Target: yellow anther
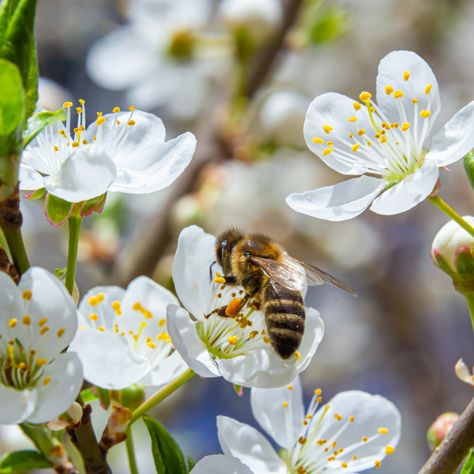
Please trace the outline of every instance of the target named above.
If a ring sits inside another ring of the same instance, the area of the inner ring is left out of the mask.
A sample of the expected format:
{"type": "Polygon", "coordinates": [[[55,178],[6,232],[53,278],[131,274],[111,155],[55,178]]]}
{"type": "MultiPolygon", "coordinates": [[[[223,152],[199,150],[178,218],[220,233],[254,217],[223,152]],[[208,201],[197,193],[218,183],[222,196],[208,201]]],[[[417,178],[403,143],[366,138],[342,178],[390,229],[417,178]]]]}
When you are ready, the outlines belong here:
{"type": "Polygon", "coordinates": [[[164,341],[169,344],[173,343],[172,342],[170,335],[166,332],[163,332],[157,335],[157,339],[160,340],[164,341]]]}
{"type": "Polygon", "coordinates": [[[156,347],[157,347],[155,343],[151,341],[149,341],[145,344],[152,349],[156,349],[156,347]]]}
{"type": "Polygon", "coordinates": [[[429,94],[432,89],[432,85],[431,83],[427,85],[424,90],[425,94],[429,94]]]}
{"type": "Polygon", "coordinates": [[[129,111],[135,111],[136,109],[136,107],[132,105],[131,104],[128,108],[129,111]]]}
{"type": "Polygon", "coordinates": [[[366,103],[369,102],[372,97],[372,95],[370,92],[366,91],[362,91],[359,96],[359,99],[364,102],[366,103]]]}
{"type": "Polygon", "coordinates": [[[297,360],[299,361],[301,360],[301,356],[300,352],[296,351],[295,350],[294,354],[297,360]]]}
{"type": "Polygon", "coordinates": [[[372,142],[371,141],[367,141],[367,146],[370,147],[372,146],[372,142]]]}
{"type": "Polygon", "coordinates": [[[350,421],[348,422],[352,422],[351,423],[355,421],[355,416],[351,415],[352,416],[349,416],[348,420],[350,421]]]}
{"type": "Polygon", "coordinates": [[[56,332],[58,338],[62,337],[65,331],[65,329],[63,328],[61,328],[57,330],[57,334],[56,332]]]}
{"type": "Polygon", "coordinates": [[[358,135],[361,136],[365,134],[366,132],[366,130],[364,129],[359,129],[358,131],[358,135]]]}
{"type": "Polygon", "coordinates": [[[27,364],[25,362],[21,362],[18,364],[18,368],[21,370],[25,370],[27,368],[27,364]]]}
{"type": "Polygon", "coordinates": [[[357,455],[353,455],[352,458],[352,460],[357,460],[358,458],[358,456],[357,455]]]}
{"type": "Polygon", "coordinates": [[[289,390],[293,390],[294,387],[292,385],[288,385],[287,388],[289,390]]]}
{"type": "Polygon", "coordinates": [[[90,306],[96,306],[98,304],[98,300],[96,296],[91,296],[88,298],[88,302],[90,306]]]}
{"type": "Polygon", "coordinates": [[[228,340],[229,344],[234,345],[236,345],[238,342],[238,338],[236,336],[232,335],[228,337],[228,340]]]}
{"type": "Polygon", "coordinates": [[[79,147],[79,142],[74,141],[73,143],[72,141],[72,147],[75,148],[79,147]]]}
{"type": "Polygon", "coordinates": [[[346,462],[342,462],[341,465],[342,468],[346,468],[348,467],[348,463],[346,462]]]}
{"type": "Polygon", "coordinates": [[[43,380],[43,385],[47,386],[52,380],[52,377],[50,376],[46,376],[43,380]]]}
{"type": "Polygon", "coordinates": [[[415,104],[419,102],[417,98],[412,98],[411,101],[414,105],[415,104]]]}
{"type": "Polygon", "coordinates": [[[225,284],[226,282],[225,278],[218,276],[217,275],[214,279],[214,282],[218,284],[225,284]]]}
{"type": "Polygon", "coordinates": [[[394,91],[394,90],[393,86],[389,85],[385,86],[385,90],[384,88],[386,94],[389,95],[394,91]]]}
{"type": "Polygon", "coordinates": [[[81,99],[78,100],[78,101],[81,105],[85,105],[85,100],[81,98],[81,99]]]}
{"type": "Polygon", "coordinates": [[[254,338],[258,335],[258,331],[254,330],[255,331],[251,331],[248,336],[249,339],[253,339],[254,338]]]}
{"type": "Polygon", "coordinates": [[[381,427],[377,429],[378,433],[382,435],[389,434],[389,429],[385,427],[381,427]]]}
{"type": "Polygon", "coordinates": [[[360,110],[362,106],[361,105],[359,102],[355,101],[353,105],[353,106],[356,111],[360,110]]]}
{"type": "Polygon", "coordinates": [[[337,460],[336,459],[336,458],[335,456],[331,456],[326,459],[329,461],[329,462],[337,460]]]}
{"type": "Polygon", "coordinates": [[[96,113],[97,117],[101,117],[103,114],[103,112],[99,112],[101,111],[97,112],[96,113]]]}
{"type": "Polygon", "coordinates": [[[304,445],[305,444],[307,440],[306,437],[302,436],[301,435],[298,439],[298,443],[302,445],[304,445]]]}
{"type": "Polygon", "coordinates": [[[325,133],[328,134],[333,130],[333,127],[329,125],[323,125],[323,127],[322,127],[325,133]]]}
{"type": "Polygon", "coordinates": [[[106,121],[105,117],[101,116],[98,116],[98,117],[95,122],[97,126],[98,125],[102,125],[106,121]]]}
{"type": "Polygon", "coordinates": [[[317,387],[314,391],[314,393],[317,397],[318,396],[322,394],[322,389],[318,388],[317,387]]]}
{"type": "Polygon", "coordinates": [[[385,451],[387,455],[393,455],[395,452],[395,448],[392,446],[388,445],[387,447],[386,445],[385,451]]]}
{"type": "Polygon", "coordinates": [[[47,326],[43,326],[45,327],[42,327],[40,331],[40,335],[43,335],[51,329],[47,326]]]}
{"type": "Polygon", "coordinates": [[[400,98],[404,96],[404,92],[401,90],[397,90],[393,93],[393,97],[396,99],[400,98]]]}
{"type": "Polygon", "coordinates": [[[348,118],[348,121],[351,122],[355,122],[357,121],[357,117],[356,116],[352,116],[348,118]]]}
{"type": "Polygon", "coordinates": [[[288,402],[284,401],[282,404],[283,409],[284,408],[287,408],[288,406],[288,402]]]}
{"type": "Polygon", "coordinates": [[[115,315],[120,315],[122,314],[121,305],[120,301],[116,300],[111,303],[111,306],[114,311],[117,314],[115,315]]]}
{"type": "Polygon", "coordinates": [[[104,301],[105,297],[106,296],[102,293],[98,293],[96,296],[97,298],[97,302],[100,303],[104,301]]]}
{"type": "Polygon", "coordinates": [[[166,322],[166,320],[164,319],[160,319],[158,322],[158,326],[161,328],[165,326],[166,322]]]}
{"type": "Polygon", "coordinates": [[[127,125],[132,126],[136,124],[136,123],[135,121],[131,119],[131,121],[130,119],[127,123],[127,125]]]}
{"type": "Polygon", "coordinates": [[[403,77],[404,81],[408,81],[410,77],[410,71],[406,70],[405,72],[404,70],[403,77]]]}
{"type": "Polygon", "coordinates": [[[351,152],[356,152],[360,147],[360,145],[361,144],[357,143],[353,145],[351,149],[353,151],[351,152]]]}
{"type": "Polygon", "coordinates": [[[101,326],[98,326],[98,330],[102,332],[105,332],[106,330],[104,326],[103,325],[99,325],[101,326]]]}
{"type": "Polygon", "coordinates": [[[334,146],[334,142],[331,141],[327,141],[326,143],[327,147],[332,147],[334,146]]]}
{"type": "Polygon", "coordinates": [[[321,403],[323,399],[320,395],[319,397],[316,398],[317,403],[321,403]]]}
{"type": "Polygon", "coordinates": [[[324,142],[324,140],[322,138],[318,137],[312,137],[312,139],[311,139],[313,143],[318,144],[323,144],[324,142]]]}
{"type": "Polygon", "coordinates": [[[336,413],[335,415],[334,413],[334,418],[339,421],[341,421],[343,418],[340,414],[336,413]]]}
{"type": "Polygon", "coordinates": [[[83,107],[76,107],[76,109],[75,109],[78,114],[81,114],[83,109],[81,108],[83,107]]]}
{"type": "Polygon", "coordinates": [[[327,148],[323,150],[323,155],[326,155],[324,156],[328,155],[333,152],[333,148],[327,148]]]}
{"type": "Polygon", "coordinates": [[[48,318],[45,317],[45,318],[40,319],[40,321],[38,323],[39,326],[41,327],[48,322],[48,318]]]}
{"type": "Polygon", "coordinates": [[[24,290],[22,294],[22,298],[29,301],[32,297],[32,293],[31,290],[24,290]]]}
{"type": "Polygon", "coordinates": [[[367,436],[364,436],[360,439],[364,442],[367,442],[368,441],[368,437],[367,436]]]}
{"type": "Polygon", "coordinates": [[[73,106],[73,103],[69,101],[63,103],[63,108],[69,108],[73,106]]]}
{"type": "Polygon", "coordinates": [[[36,361],[36,365],[39,367],[41,367],[47,364],[48,362],[49,361],[45,358],[38,358],[36,361]]]}
{"type": "Polygon", "coordinates": [[[22,319],[22,323],[27,326],[29,326],[31,323],[31,317],[28,315],[24,315],[22,319]]]}
{"type": "Polygon", "coordinates": [[[11,328],[15,328],[17,324],[17,319],[13,318],[9,320],[8,325],[11,328]]]}
{"type": "Polygon", "coordinates": [[[114,113],[119,113],[121,111],[120,107],[116,106],[112,109],[113,114],[114,113]]]}
{"type": "Polygon", "coordinates": [[[133,304],[132,309],[136,311],[141,311],[139,312],[143,311],[143,307],[140,302],[139,303],[138,301],[133,304]]]}
{"type": "Polygon", "coordinates": [[[424,109],[420,111],[420,117],[423,118],[427,118],[431,115],[431,111],[427,109],[424,109]]]}
{"type": "Polygon", "coordinates": [[[55,152],[58,152],[59,150],[59,148],[56,144],[53,148],[55,152]]]}
{"type": "Polygon", "coordinates": [[[391,128],[397,128],[399,127],[399,123],[392,123],[391,126],[391,128]]]}
{"type": "Polygon", "coordinates": [[[375,460],[374,464],[377,469],[379,469],[381,466],[381,461],[379,460],[375,460]]]}
{"type": "Polygon", "coordinates": [[[96,321],[98,320],[98,316],[97,313],[92,313],[89,315],[89,319],[92,321],[96,321]]]}
{"type": "Polygon", "coordinates": [[[410,127],[410,123],[408,122],[404,122],[401,127],[401,130],[404,131],[408,130],[410,127]]]}

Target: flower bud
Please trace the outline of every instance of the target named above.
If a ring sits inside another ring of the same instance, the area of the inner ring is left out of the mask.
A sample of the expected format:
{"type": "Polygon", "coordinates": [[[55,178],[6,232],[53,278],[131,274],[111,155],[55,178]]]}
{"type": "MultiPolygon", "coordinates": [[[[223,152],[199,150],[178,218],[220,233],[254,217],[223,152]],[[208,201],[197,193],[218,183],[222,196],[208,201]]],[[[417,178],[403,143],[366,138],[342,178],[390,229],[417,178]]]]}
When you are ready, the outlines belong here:
{"type": "Polygon", "coordinates": [[[469,152],[464,158],[464,165],[465,171],[472,188],[474,188],[474,151],[469,152]]]}
{"type": "Polygon", "coordinates": [[[129,409],[133,411],[140,405],[144,402],[145,398],[145,393],[143,385],[139,384],[134,384],[124,389],[119,391],[116,398],[120,405],[129,409]]]}
{"type": "Polygon", "coordinates": [[[462,381],[474,387],[474,365],[472,371],[467,366],[462,359],[459,359],[455,366],[455,372],[457,377],[462,381]]]}
{"type": "MultiPolygon", "coordinates": [[[[442,227],[435,237],[432,246],[432,257],[435,264],[442,270],[451,276],[456,290],[467,296],[474,296],[474,237],[462,228],[455,221],[450,221],[442,227]]],[[[474,225],[474,217],[468,216],[463,217],[470,225],[474,225]]]]}
{"type": "Polygon", "coordinates": [[[430,449],[433,450],[437,448],[442,442],[458,419],[459,415],[453,412],[447,412],[440,415],[430,427],[427,433],[427,438],[430,449]]]}

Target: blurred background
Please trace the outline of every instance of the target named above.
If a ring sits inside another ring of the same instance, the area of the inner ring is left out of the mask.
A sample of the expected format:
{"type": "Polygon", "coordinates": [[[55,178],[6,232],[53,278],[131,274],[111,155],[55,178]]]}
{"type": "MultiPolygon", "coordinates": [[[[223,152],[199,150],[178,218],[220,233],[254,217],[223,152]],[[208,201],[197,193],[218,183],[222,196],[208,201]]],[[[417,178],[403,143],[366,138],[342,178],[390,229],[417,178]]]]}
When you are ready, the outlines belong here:
{"type": "MultiPolygon", "coordinates": [[[[474,96],[474,5],[469,0],[360,0],[356,2],[337,0],[292,2],[193,0],[42,0],[38,2],[37,33],[41,76],[40,105],[55,110],[66,100],[86,99],[90,121],[97,112],[130,105],[156,113],[165,123],[169,139],[188,129],[198,135],[198,150],[190,167],[173,185],[162,192],[145,196],[109,195],[105,212],[87,220],[81,241],[78,282],[81,293],[100,283],[125,285],[138,274],[147,274],[171,288],[170,270],[177,236],[183,227],[195,223],[215,235],[230,225],[267,233],[297,256],[324,268],[358,289],[358,300],[329,287],[317,287],[308,294],[307,304],[320,310],[327,332],[314,360],[302,377],[309,397],[314,387],[323,387],[327,399],[339,391],[355,389],[381,394],[393,401],[402,412],[403,430],[397,454],[383,463],[382,473],[415,473],[429,456],[425,432],[437,416],[444,411],[462,412],[473,392],[455,377],[453,367],[460,357],[472,365],[474,356],[468,311],[462,297],[453,290],[450,278],[434,266],[429,253],[433,236],[448,219],[426,201],[406,214],[386,217],[367,212],[352,221],[334,224],[294,213],[283,201],[288,194],[338,182],[342,179],[306,149],[302,135],[303,118],[311,99],[324,92],[336,91],[356,98],[361,90],[374,91],[378,61],[391,50],[406,49],[419,53],[433,68],[441,88],[442,110],[437,122],[438,128],[474,96]]],[[[196,459],[208,454],[221,452],[216,436],[215,417],[223,414],[254,425],[247,390],[240,399],[225,380],[193,380],[158,408],[156,415],[180,442],[184,451],[196,459]]],[[[32,263],[51,269],[65,265],[66,229],[51,227],[44,217],[41,201],[23,201],[24,232],[32,263]]],[[[472,213],[472,193],[460,162],[443,172],[441,194],[461,215],[472,213]]],[[[0,452],[14,449],[26,443],[14,428],[0,427],[0,452]]],[[[153,472],[149,443],[143,431],[139,444],[138,462],[142,473],[153,472]]],[[[122,445],[111,450],[113,473],[128,472],[122,445]]]]}

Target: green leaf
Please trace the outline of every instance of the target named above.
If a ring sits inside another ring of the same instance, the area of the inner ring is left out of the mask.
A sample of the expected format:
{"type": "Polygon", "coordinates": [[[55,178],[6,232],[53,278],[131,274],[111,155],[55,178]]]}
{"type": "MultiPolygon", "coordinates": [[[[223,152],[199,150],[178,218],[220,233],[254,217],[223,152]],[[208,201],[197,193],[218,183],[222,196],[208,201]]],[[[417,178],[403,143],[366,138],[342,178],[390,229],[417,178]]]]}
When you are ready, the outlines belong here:
{"type": "Polygon", "coordinates": [[[461,471],[461,474],[474,474],[474,451],[472,448],[465,462],[461,471]]]}
{"type": "Polygon", "coordinates": [[[197,461],[195,459],[188,455],[187,458],[187,464],[188,472],[190,472],[194,467],[197,463],[197,461]]]}
{"type": "Polygon", "coordinates": [[[311,43],[317,45],[330,43],[335,41],[347,31],[349,22],[348,15],[340,6],[328,6],[317,10],[317,12],[313,18],[308,21],[308,38],[311,43]]]}
{"type": "Polygon", "coordinates": [[[59,226],[65,223],[69,217],[73,208],[73,204],[50,194],[48,194],[46,198],[45,207],[46,216],[48,220],[51,224],[55,226],[59,226]]]}
{"type": "Polygon", "coordinates": [[[18,474],[21,472],[26,472],[35,469],[39,469],[50,468],[52,465],[44,455],[34,450],[22,450],[5,454],[0,459],[0,474],[18,474]]]}
{"type": "Polygon", "coordinates": [[[90,403],[98,399],[98,395],[97,394],[94,390],[93,388],[88,388],[81,391],[81,397],[84,404],[90,403]]]}
{"type": "Polygon", "coordinates": [[[474,189],[474,151],[469,152],[464,158],[464,165],[465,171],[472,188],[474,189]]]}
{"type": "Polygon", "coordinates": [[[4,59],[0,59],[0,134],[5,136],[11,134],[21,123],[24,115],[25,99],[25,94],[22,86],[22,82],[19,70],[14,64],[4,59]]]}
{"type": "Polygon", "coordinates": [[[152,451],[155,463],[157,474],[187,474],[188,472],[186,461],[179,447],[176,442],[164,427],[163,425],[156,420],[148,416],[144,416],[143,419],[146,425],[150,435],[152,446],[152,451]]]}
{"type": "Polygon", "coordinates": [[[62,121],[66,120],[66,114],[65,109],[61,108],[55,111],[44,111],[33,115],[28,119],[27,126],[23,134],[23,148],[32,140],[46,127],[58,121],[62,121]]]}

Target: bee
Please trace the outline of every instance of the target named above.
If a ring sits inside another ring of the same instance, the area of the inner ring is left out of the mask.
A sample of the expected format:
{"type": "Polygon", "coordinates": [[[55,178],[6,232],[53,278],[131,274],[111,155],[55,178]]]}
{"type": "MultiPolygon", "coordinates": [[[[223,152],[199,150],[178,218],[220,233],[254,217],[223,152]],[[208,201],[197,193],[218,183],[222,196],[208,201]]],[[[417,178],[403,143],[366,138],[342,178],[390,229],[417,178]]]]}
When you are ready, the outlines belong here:
{"type": "Polygon", "coordinates": [[[349,286],[321,269],[288,255],[284,248],[265,235],[259,234],[246,235],[237,229],[227,229],[217,239],[215,250],[216,261],[223,270],[223,283],[230,285],[241,285],[246,295],[240,300],[232,300],[228,305],[218,308],[208,315],[215,313],[223,317],[234,317],[247,302],[251,301],[253,305],[264,312],[266,332],[273,348],[281,358],[286,359],[296,352],[302,340],[305,323],[305,310],[303,296],[305,285],[316,285],[328,283],[356,296],[355,291],[349,286]]]}

